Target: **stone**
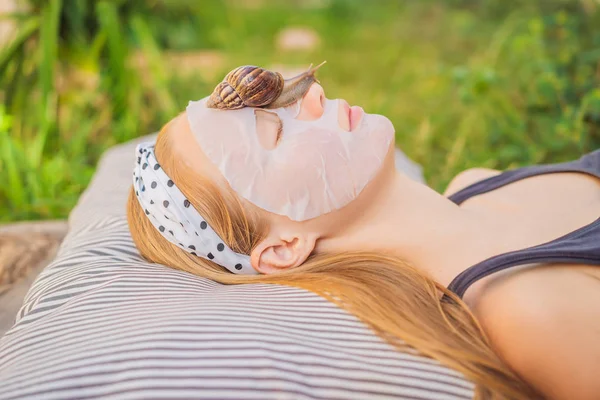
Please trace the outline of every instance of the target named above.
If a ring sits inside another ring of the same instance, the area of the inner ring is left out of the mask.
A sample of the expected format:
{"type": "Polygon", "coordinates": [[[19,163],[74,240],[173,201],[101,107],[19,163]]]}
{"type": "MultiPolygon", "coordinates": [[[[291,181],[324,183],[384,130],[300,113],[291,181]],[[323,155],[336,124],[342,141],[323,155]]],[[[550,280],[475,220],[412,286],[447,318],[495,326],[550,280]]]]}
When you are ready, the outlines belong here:
{"type": "Polygon", "coordinates": [[[24,298],[32,283],[39,274],[54,258],[62,241],[68,230],[68,221],[58,220],[60,221],[46,221],[24,222],[6,225],[0,225],[0,337],[13,325],[16,315],[23,302],[24,298]]]}

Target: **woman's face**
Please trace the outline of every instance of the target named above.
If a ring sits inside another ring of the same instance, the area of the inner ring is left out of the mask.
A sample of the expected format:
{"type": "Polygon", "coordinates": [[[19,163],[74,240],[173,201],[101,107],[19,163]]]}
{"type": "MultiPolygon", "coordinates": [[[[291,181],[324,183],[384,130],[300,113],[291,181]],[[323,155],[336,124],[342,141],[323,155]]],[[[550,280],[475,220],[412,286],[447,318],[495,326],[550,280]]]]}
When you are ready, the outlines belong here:
{"type": "Polygon", "coordinates": [[[393,146],[394,130],[392,123],[386,117],[375,114],[366,114],[359,106],[350,107],[345,100],[326,98],[322,87],[315,82],[304,97],[291,106],[275,109],[253,108],[249,107],[237,110],[222,110],[205,107],[207,98],[189,103],[186,113],[191,132],[207,157],[238,195],[266,211],[286,216],[295,221],[307,220],[341,208],[356,198],[382,166],[389,149],[393,146]]]}

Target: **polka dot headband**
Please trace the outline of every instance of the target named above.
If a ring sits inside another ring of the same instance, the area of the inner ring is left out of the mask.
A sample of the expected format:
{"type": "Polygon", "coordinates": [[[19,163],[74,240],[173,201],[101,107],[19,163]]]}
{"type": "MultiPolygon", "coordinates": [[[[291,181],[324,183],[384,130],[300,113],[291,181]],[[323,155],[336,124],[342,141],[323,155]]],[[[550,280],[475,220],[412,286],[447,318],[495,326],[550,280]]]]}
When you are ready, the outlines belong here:
{"type": "Polygon", "coordinates": [[[138,201],[154,227],[168,240],[189,253],[212,261],[226,268],[233,273],[253,275],[259,273],[251,266],[249,256],[235,252],[226,245],[161,168],[155,156],[153,142],[140,143],[136,148],[137,161],[133,173],[133,184],[138,201]]]}

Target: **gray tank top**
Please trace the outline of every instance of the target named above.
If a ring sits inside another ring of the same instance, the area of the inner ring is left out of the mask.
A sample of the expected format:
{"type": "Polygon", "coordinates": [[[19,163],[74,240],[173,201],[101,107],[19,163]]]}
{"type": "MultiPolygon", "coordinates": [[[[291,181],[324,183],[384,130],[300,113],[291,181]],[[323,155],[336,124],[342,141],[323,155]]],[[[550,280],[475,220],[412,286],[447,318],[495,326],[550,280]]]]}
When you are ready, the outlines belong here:
{"type": "MultiPolygon", "coordinates": [[[[524,249],[501,254],[487,259],[472,266],[455,277],[447,288],[457,294],[461,298],[469,287],[478,280],[491,274],[519,265],[533,263],[570,263],[600,265],[600,217],[593,222],[552,241],[524,249]]],[[[510,183],[536,175],[564,172],[580,172],[592,175],[600,179],[600,149],[580,157],[578,160],[560,163],[531,166],[504,171],[500,174],[475,183],[450,196],[449,199],[455,203],[460,204],[471,197],[494,190],[510,183]]]]}

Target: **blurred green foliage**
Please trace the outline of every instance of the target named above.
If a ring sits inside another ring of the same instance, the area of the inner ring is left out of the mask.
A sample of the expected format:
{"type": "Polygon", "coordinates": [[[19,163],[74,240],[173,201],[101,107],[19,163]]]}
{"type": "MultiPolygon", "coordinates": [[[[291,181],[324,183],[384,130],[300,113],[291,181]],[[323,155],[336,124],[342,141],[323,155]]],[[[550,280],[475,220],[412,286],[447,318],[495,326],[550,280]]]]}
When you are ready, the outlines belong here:
{"type": "Polygon", "coordinates": [[[217,0],[211,1],[169,0],[30,0],[23,11],[0,17],[0,22],[15,21],[17,31],[0,49],[0,221],[65,217],[90,179],[100,154],[110,146],[157,130],[191,101],[206,96],[228,71],[239,65],[288,65],[298,69],[327,60],[317,74],[329,98],[344,98],[370,112],[389,116],[396,128],[398,146],[423,166],[429,185],[441,192],[453,176],[464,169],[477,166],[504,169],[539,163],[567,161],[600,147],[600,5],[594,0],[422,0],[418,1],[348,0],[217,0]],[[320,36],[320,45],[311,50],[286,50],[276,45],[278,33],[288,27],[309,27],[320,36]],[[193,64],[184,68],[182,54],[193,64]]]}

